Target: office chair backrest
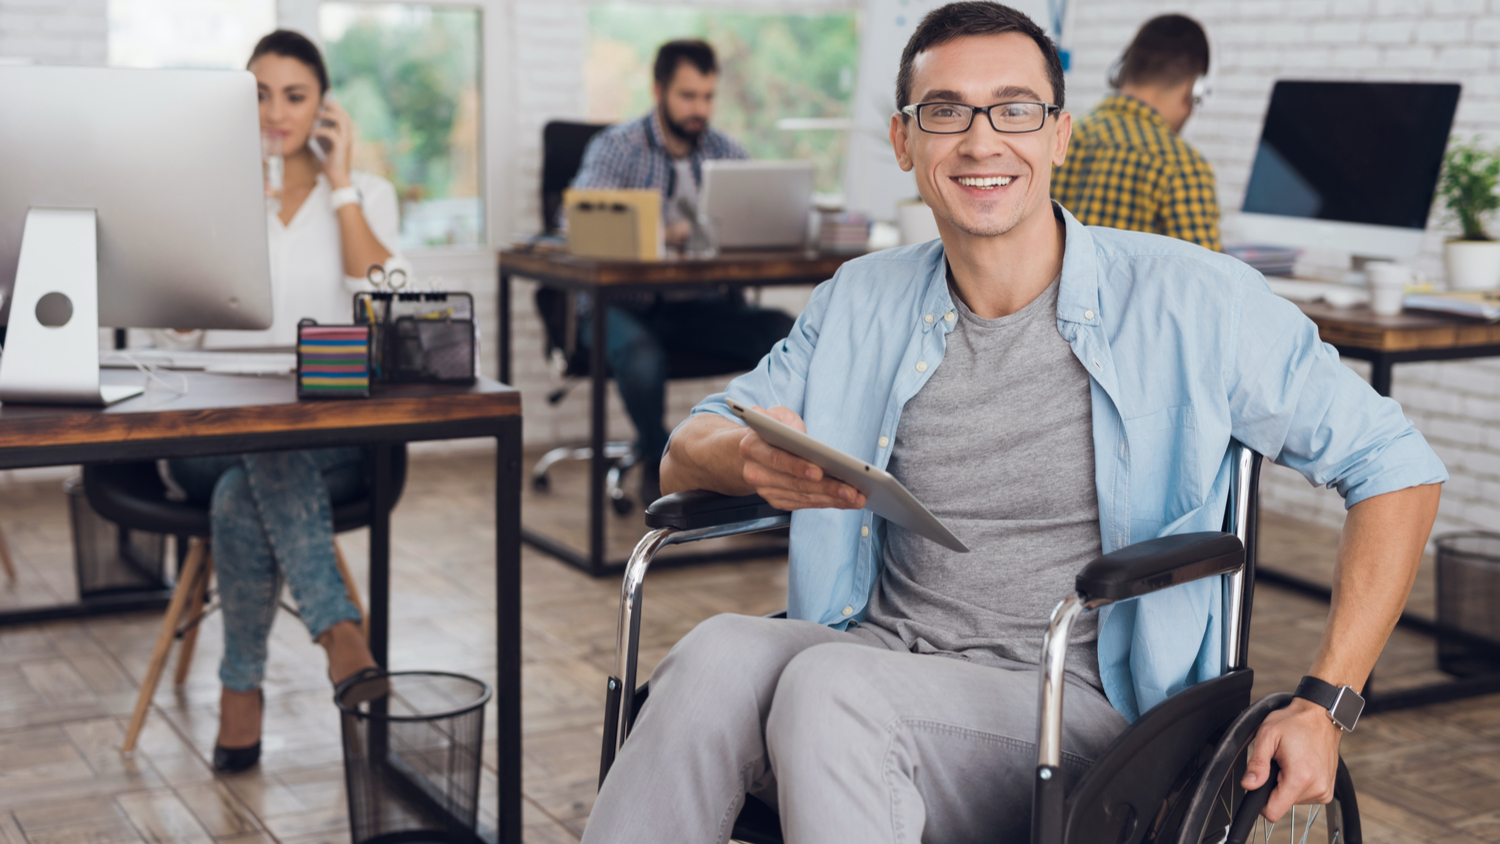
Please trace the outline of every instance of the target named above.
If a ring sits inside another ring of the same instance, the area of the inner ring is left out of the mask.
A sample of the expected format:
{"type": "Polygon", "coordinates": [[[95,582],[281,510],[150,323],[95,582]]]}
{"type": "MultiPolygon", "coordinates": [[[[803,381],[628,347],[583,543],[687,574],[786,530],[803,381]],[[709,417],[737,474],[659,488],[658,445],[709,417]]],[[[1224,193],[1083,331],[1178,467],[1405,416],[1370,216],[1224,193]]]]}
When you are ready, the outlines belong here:
{"type": "Polygon", "coordinates": [[[541,188],[541,202],[544,233],[553,234],[558,229],[563,193],[579,171],[587,145],[598,132],[607,127],[607,124],[594,124],[563,121],[552,121],[545,125],[543,131],[543,154],[541,188]]]}

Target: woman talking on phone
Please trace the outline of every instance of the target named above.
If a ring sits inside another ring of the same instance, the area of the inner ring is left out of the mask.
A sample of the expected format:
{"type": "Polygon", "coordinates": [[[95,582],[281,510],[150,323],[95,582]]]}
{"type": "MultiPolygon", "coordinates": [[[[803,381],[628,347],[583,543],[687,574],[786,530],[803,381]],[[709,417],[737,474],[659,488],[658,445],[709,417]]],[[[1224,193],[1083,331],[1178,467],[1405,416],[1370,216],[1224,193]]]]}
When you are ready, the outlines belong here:
{"type": "MultiPolygon", "coordinates": [[[[169,464],[171,479],[190,500],[209,503],[212,526],[211,546],[224,620],[225,649],[219,672],[223,686],[213,767],[224,772],[243,770],[259,762],[263,697],[261,690],[270,631],[283,581],[289,584],[308,632],[327,651],[329,679],[336,683],[375,666],[337,566],[332,527],[332,507],[365,493],[366,476],[362,451],[358,447],[172,460],[169,464]]],[[[351,297],[371,265],[389,263],[397,243],[398,215],[395,190],[387,180],[351,169],[352,125],[348,114],[328,97],[328,75],[318,48],[303,35],[280,29],[260,39],[247,65],[257,81],[261,132],[268,148],[279,142],[283,167],[277,208],[273,168],[268,166],[268,219],[274,322],[266,332],[213,332],[207,345],[294,345],[298,320],[309,316],[323,322],[348,322],[352,311],[351,297]]]]}

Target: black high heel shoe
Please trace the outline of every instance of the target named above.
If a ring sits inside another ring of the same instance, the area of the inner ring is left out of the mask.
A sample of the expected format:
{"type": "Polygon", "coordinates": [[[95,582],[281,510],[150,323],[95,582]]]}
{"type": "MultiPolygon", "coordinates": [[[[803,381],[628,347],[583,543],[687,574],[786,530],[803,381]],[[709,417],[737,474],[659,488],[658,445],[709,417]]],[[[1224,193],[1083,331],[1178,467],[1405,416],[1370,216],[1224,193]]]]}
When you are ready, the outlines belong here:
{"type": "MultiPolygon", "coordinates": [[[[261,749],[261,743],[258,739],[253,745],[241,748],[229,748],[216,744],[213,753],[213,767],[215,771],[222,773],[234,773],[246,770],[256,765],[259,760],[261,749]]],[[[264,696],[262,690],[257,689],[262,717],[264,713],[264,696]]]]}

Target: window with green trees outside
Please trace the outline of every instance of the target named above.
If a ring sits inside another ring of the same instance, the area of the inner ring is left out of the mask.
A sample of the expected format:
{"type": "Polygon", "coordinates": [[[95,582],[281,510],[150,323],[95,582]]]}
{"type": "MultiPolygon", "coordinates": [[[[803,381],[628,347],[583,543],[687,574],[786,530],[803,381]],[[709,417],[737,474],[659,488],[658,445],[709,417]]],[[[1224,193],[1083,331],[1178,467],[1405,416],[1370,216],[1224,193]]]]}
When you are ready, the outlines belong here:
{"type": "Polygon", "coordinates": [[[807,14],[742,12],[614,1],[590,7],[585,78],[589,120],[612,123],[642,115],[651,109],[652,64],[659,44],[675,38],[701,38],[714,45],[721,67],[713,125],[741,142],[755,159],[810,159],[816,166],[816,189],[822,193],[841,193],[847,133],[840,124],[850,116],[858,51],[858,21],[854,12],[807,14]]]}
{"type": "Polygon", "coordinates": [[[454,245],[476,245],[484,243],[481,126],[481,11],[473,7],[325,2],[321,5],[319,23],[333,93],[352,117],[358,129],[353,166],[391,180],[401,200],[401,246],[403,250],[454,245]]]}

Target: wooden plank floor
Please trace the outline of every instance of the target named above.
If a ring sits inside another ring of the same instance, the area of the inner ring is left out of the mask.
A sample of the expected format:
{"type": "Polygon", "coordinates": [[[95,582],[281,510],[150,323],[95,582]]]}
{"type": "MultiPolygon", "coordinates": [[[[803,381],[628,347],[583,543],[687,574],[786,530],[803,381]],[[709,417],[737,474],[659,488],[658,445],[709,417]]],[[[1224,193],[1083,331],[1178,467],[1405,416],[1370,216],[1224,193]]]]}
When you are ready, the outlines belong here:
{"type": "MultiPolygon", "coordinates": [[[[187,684],[177,689],[164,681],[137,755],[124,760],[117,749],[157,630],[159,615],[136,615],[0,629],[0,844],[272,844],[343,844],[348,838],[337,723],[321,653],[295,619],[283,613],[275,625],[266,688],[265,753],[260,768],[237,776],[215,778],[208,764],[215,731],[221,629],[216,615],[207,622],[187,684]]],[[[613,655],[617,580],[595,581],[528,549],[524,553],[525,830],[529,842],[576,842],[592,803],[597,768],[603,688],[613,655]]],[[[491,495],[493,458],[482,451],[413,460],[407,493],[394,518],[392,666],[454,670],[489,678],[494,670],[491,495]]],[[[1358,786],[1367,842],[1500,842],[1500,696],[1366,718],[1343,748],[1358,786]]],[[[660,571],[650,578],[642,664],[647,670],[695,623],[717,612],[765,613],[783,605],[785,562],[775,560],[660,571]]],[[[20,576],[16,584],[0,584],[0,607],[50,600],[73,589],[65,500],[57,483],[0,487],[0,522],[11,542],[20,576]]],[[[1257,693],[1291,687],[1314,649],[1326,606],[1267,586],[1256,595],[1252,663],[1258,670],[1257,693]]],[[[1268,515],[1263,526],[1263,561],[1310,572],[1327,568],[1337,536],[1327,530],[1268,515]]],[[[580,469],[560,469],[551,496],[526,495],[527,520],[570,532],[581,545],[580,469]]],[[[1398,632],[1377,670],[1387,688],[1431,676],[1432,645],[1419,637],[1398,632]]],[[[638,515],[612,519],[611,546],[621,554],[641,533],[638,515]]],[[[352,561],[366,553],[365,537],[357,532],[340,540],[352,561]]],[[[493,804],[493,741],[487,749],[486,812],[493,804]]]]}

